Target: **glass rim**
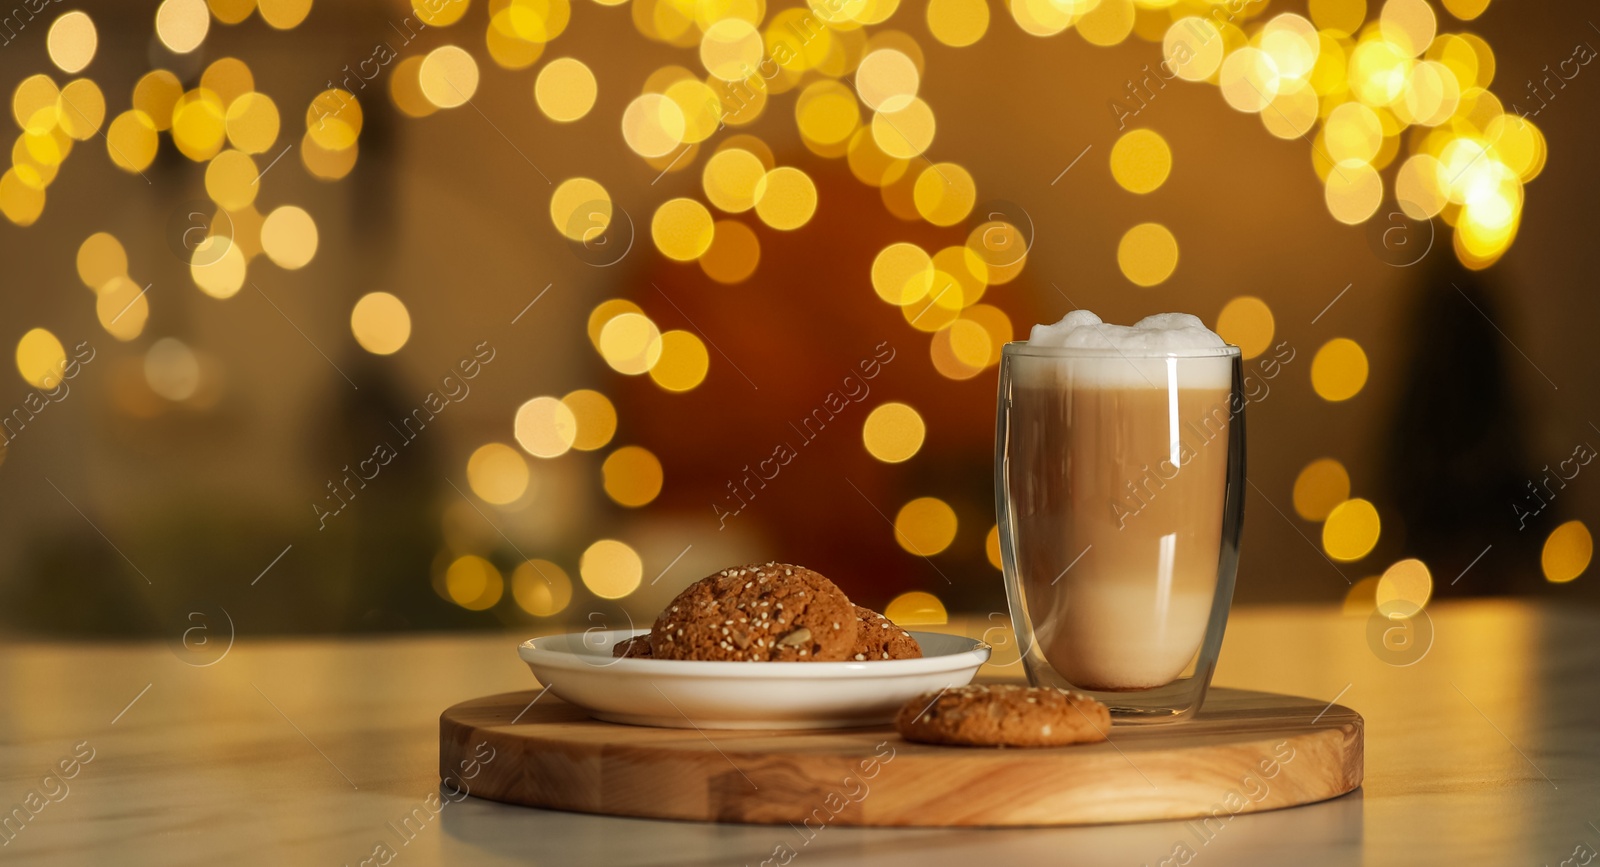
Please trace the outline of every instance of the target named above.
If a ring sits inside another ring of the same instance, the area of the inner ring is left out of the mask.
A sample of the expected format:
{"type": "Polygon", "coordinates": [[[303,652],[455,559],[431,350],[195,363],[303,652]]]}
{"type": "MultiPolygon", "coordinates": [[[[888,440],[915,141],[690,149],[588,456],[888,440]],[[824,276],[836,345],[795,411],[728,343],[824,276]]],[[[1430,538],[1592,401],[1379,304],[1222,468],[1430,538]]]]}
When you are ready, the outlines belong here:
{"type": "Polygon", "coordinates": [[[1112,347],[1099,348],[1081,347],[1036,346],[1024,341],[1011,341],[1002,346],[1003,357],[1008,358],[1018,357],[1068,359],[1076,358],[1093,359],[1117,358],[1126,359],[1160,359],[1169,358],[1184,359],[1241,357],[1241,348],[1230,343],[1220,347],[1162,350],[1125,350],[1112,347]]]}

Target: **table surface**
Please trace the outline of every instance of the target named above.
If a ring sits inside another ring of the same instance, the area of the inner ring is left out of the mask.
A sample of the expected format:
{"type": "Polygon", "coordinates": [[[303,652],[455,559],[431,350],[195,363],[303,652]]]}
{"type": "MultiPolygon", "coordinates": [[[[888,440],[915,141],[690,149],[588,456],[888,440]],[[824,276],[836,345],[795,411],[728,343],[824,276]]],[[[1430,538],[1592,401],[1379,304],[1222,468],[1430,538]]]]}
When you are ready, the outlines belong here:
{"type": "MultiPolygon", "coordinates": [[[[1432,605],[1412,637],[1432,630],[1420,661],[1400,666],[1367,620],[1328,608],[1241,608],[1233,613],[1216,683],[1296,694],[1350,706],[1366,716],[1366,785],[1352,794],[1320,804],[1231,819],[1204,836],[1183,822],[1063,829],[979,830],[826,828],[806,838],[786,827],[719,825],[610,818],[513,807],[440,791],[438,769],[438,714],[456,701],[533,685],[509,634],[356,640],[238,640],[212,665],[163,643],[0,643],[0,810],[22,808],[30,820],[0,826],[0,859],[38,865],[242,863],[752,865],[763,863],[932,865],[985,863],[1180,864],[1504,864],[1590,863],[1600,851],[1600,645],[1595,641],[1600,613],[1500,601],[1432,605]]],[[[1000,639],[993,622],[970,620],[950,629],[1000,639]]],[[[1002,647],[989,676],[1016,675],[1015,655],[1002,647]]]]}

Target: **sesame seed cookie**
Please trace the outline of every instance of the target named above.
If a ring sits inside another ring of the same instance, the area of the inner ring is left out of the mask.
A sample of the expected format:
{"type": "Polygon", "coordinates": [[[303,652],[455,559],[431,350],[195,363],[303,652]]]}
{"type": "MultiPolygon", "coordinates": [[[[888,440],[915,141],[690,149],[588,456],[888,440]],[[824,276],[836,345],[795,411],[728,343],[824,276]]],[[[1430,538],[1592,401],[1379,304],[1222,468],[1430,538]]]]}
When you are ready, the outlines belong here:
{"type": "Polygon", "coordinates": [[[650,634],[646,633],[615,643],[612,648],[612,656],[618,658],[653,658],[652,649],[649,642],[650,634]]]}
{"type": "Polygon", "coordinates": [[[825,576],[800,566],[772,562],[724,570],[692,584],[671,601],[656,620],[649,639],[654,658],[731,661],[840,661],[848,659],[858,633],[857,621],[847,596],[825,576]]]}
{"type": "Polygon", "coordinates": [[[856,604],[854,609],[858,624],[858,634],[849,658],[856,661],[922,658],[923,654],[915,638],[878,612],[856,604]]]}
{"type": "Polygon", "coordinates": [[[895,722],[897,730],[907,740],[933,744],[980,746],[1047,747],[1106,740],[1111,723],[1107,706],[1088,696],[1074,691],[1041,687],[1034,688],[1009,685],[970,685],[921,695],[901,707],[895,722]]]}

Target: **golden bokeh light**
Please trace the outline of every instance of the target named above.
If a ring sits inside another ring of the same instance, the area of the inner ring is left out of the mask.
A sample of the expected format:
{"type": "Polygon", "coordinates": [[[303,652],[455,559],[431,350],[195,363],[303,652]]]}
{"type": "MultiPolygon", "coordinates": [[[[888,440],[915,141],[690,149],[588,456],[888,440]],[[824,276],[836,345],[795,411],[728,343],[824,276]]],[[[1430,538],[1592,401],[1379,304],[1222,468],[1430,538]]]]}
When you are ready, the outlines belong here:
{"type": "Polygon", "coordinates": [[[379,291],[366,294],[354,305],[350,318],[351,331],[357,342],[362,348],[376,355],[390,355],[400,350],[407,342],[411,333],[411,317],[405,304],[393,294],[379,291]]]}
{"type": "Polygon", "coordinates": [[[126,275],[128,268],[128,259],[124,247],[116,237],[106,232],[93,233],[80,245],[76,258],[77,273],[85,286],[98,293],[114,278],[126,275]]]}
{"type": "Polygon", "coordinates": [[[97,85],[89,79],[75,79],[62,88],[58,100],[57,111],[60,129],[75,140],[83,141],[98,133],[105,119],[106,107],[104,96],[97,85]]]}
{"type": "Polygon", "coordinates": [[[1541,569],[1546,580],[1553,583],[1567,583],[1582,575],[1589,565],[1593,554],[1593,540],[1590,532],[1581,520],[1571,520],[1557,527],[1546,539],[1541,555],[1541,569]]]}
{"type": "Polygon", "coordinates": [[[1296,511],[1302,518],[1311,521],[1324,521],[1335,507],[1349,499],[1351,483],[1348,473],[1342,463],[1332,458],[1320,458],[1309,463],[1298,473],[1293,490],[1293,504],[1296,511]]]}
{"type": "Polygon", "coordinates": [[[313,0],[258,0],[258,6],[261,17],[269,26],[279,30],[291,29],[302,23],[311,10],[313,0]]]}
{"type": "Polygon", "coordinates": [[[15,352],[16,365],[24,381],[33,386],[44,389],[52,389],[61,381],[67,360],[65,350],[58,338],[47,329],[36,327],[25,333],[18,341],[15,352]]]}
{"type": "Polygon", "coordinates": [[[319,244],[319,234],[314,220],[304,209],[293,205],[284,205],[275,209],[265,217],[261,225],[260,240],[262,249],[273,262],[280,267],[291,270],[302,268],[314,258],[319,244]]]}
{"type": "Polygon", "coordinates": [[[692,390],[704,381],[709,367],[709,355],[705,346],[699,337],[689,331],[675,330],[661,334],[661,356],[649,371],[650,377],[663,389],[674,392],[682,392],[692,390]]]}
{"type": "Polygon", "coordinates": [[[600,347],[600,336],[605,325],[614,318],[624,313],[632,313],[643,314],[643,309],[633,302],[625,299],[607,299],[594,307],[588,318],[587,331],[590,342],[598,351],[600,347]]]}
{"type": "Polygon", "coordinates": [[[211,13],[220,23],[231,25],[242,23],[256,10],[256,0],[207,0],[211,13]]]}
{"type": "Polygon", "coordinates": [[[441,108],[454,108],[466,104],[475,93],[479,83],[479,72],[476,62],[466,50],[454,45],[445,45],[428,52],[418,70],[419,85],[424,96],[433,104],[441,108]]]}
{"type": "Polygon", "coordinates": [[[204,238],[195,247],[191,255],[190,274],[199,289],[214,298],[225,299],[236,295],[243,286],[247,275],[247,261],[241,249],[228,236],[212,234],[204,238]]]}
{"type": "Polygon", "coordinates": [[[597,347],[603,359],[616,371],[628,375],[638,375],[646,373],[659,361],[663,348],[661,332],[654,322],[642,314],[629,312],[617,315],[609,319],[601,328],[597,347]]]}
{"type": "Polygon", "coordinates": [[[1473,20],[1482,15],[1490,4],[1490,0],[1441,0],[1442,4],[1452,15],[1461,20],[1473,20]]]}
{"type": "Polygon", "coordinates": [[[944,551],[955,539],[958,523],[954,510],[941,499],[934,497],[919,497],[905,504],[897,513],[894,523],[895,539],[904,550],[920,556],[932,556],[944,551]]]}
{"type": "Polygon", "coordinates": [[[144,377],[151,390],[161,397],[174,402],[183,402],[194,396],[201,384],[202,370],[198,358],[192,349],[176,338],[167,337],[154,342],[146,353],[143,366],[144,377]]]}
{"type": "Polygon", "coordinates": [[[239,97],[254,90],[254,77],[247,64],[237,58],[224,57],[210,63],[200,77],[200,87],[215,93],[226,107],[239,97]]]}
{"type": "Polygon", "coordinates": [[[519,500],[528,490],[530,477],[528,465],[522,455],[513,448],[503,443],[491,442],[479,447],[470,456],[467,463],[467,479],[472,492],[485,502],[496,505],[505,505],[519,500]]]}
{"type": "Polygon", "coordinates": [[[1359,32],[1367,13],[1367,0],[1309,0],[1309,11],[1312,22],[1319,28],[1331,31],[1339,36],[1353,36],[1359,32]]]}
{"type": "Polygon", "coordinates": [[[842,83],[827,78],[807,85],[795,100],[795,120],[803,139],[812,150],[826,156],[840,156],[848,140],[860,125],[860,111],[856,96],[842,83]]]}
{"type": "Polygon", "coordinates": [[[1114,143],[1110,156],[1110,164],[1113,177],[1123,189],[1138,194],[1149,193],[1160,187],[1169,176],[1172,166],[1172,153],[1165,139],[1151,129],[1134,129],[1124,134],[1114,143]]]}
{"type": "Polygon", "coordinates": [[[560,566],[547,560],[533,559],[519,564],[512,572],[512,591],[515,602],[523,611],[534,616],[547,617],[553,616],[565,610],[570,603],[573,592],[573,586],[570,577],[560,566]]]}
{"type": "Polygon", "coordinates": [[[894,158],[909,159],[921,156],[931,145],[936,133],[936,121],[930,106],[919,97],[912,97],[902,106],[891,110],[875,112],[870,126],[875,143],[886,154],[894,158]]]}
{"type": "Polygon", "coordinates": [[[276,105],[270,97],[258,92],[249,92],[241,95],[228,106],[224,120],[225,133],[230,143],[239,150],[249,154],[261,154],[271,149],[277,139],[280,127],[280,116],[276,105]]]}
{"type": "Polygon", "coordinates": [[[190,159],[197,162],[210,159],[220,152],[226,139],[225,108],[220,98],[209,90],[198,88],[182,94],[173,107],[171,137],[178,150],[190,159]]]}
{"type": "Polygon", "coordinates": [[[935,274],[932,258],[920,247],[908,242],[897,242],[887,246],[876,255],[871,270],[871,279],[875,292],[886,302],[899,306],[911,304],[925,298],[932,290],[935,274]]]}
{"type": "Polygon", "coordinates": [[[1313,388],[1320,397],[1331,402],[1338,402],[1352,398],[1362,390],[1368,378],[1369,364],[1366,354],[1359,344],[1347,338],[1335,338],[1324,344],[1314,356],[1311,369],[1311,377],[1313,388]]]}
{"type": "Polygon", "coordinates": [[[550,215],[555,228],[564,236],[573,241],[586,242],[603,233],[609,227],[613,212],[612,200],[604,187],[592,179],[581,177],[574,177],[561,182],[553,192],[550,203],[550,215]]]}
{"type": "Polygon", "coordinates": [[[12,99],[12,114],[18,125],[24,132],[36,136],[48,135],[55,127],[59,119],[59,88],[48,75],[36,74],[24,79],[15,89],[12,99]]]}
{"type": "Polygon", "coordinates": [[[768,170],[759,156],[745,149],[733,147],[719,150],[708,159],[702,171],[702,185],[708,201],[721,210],[731,213],[740,213],[754,207],[757,187],[768,170]]]}
{"type": "Polygon", "coordinates": [[[1431,572],[1423,561],[1409,557],[1392,564],[1380,577],[1374,592],[1374,603],[1378,611],[1391,619],[1408,619],[1424,608],[1432,595],[1433,585],[1431,572]]]}
{"type": "Polygon", "coordinates": [[[1375,213],[1383,198],[1383,183],[1376,169],[1367,163],[1351,160],[1333,167],[1326,178],[1324,191],[1325,203],[1331,215],[1340,222],[1353,225],[1364,222],[1375,213]]]}
{"type": "Polygon", "coordinates": [[[178,54],[187,54],[199,47],[208,33],[211,16],[204,0],[163,0],[156,12],[155,24],[157,37],[168,50],[178,54]]]}
{"type": "Polygon", "coordinates": [[[620,599],[632,593],[640,584],[643,573],[642,560],[633,548],[622,542],[610,539],[601,539],[590,545],[580,557],[579,571],[584,585],[597,596],[607,599],[620,599]]]}
{"type": "Polygon", "coordinates": [[[916,96],[920,85],[920,73],[915,62],[903,52],[890,48],[883,48],[871,52],[862,59],[856,71],[855,87],[862,103],[874,111],[895,111],[904,107],[916,96]]]}
{"type": "Polygon", "coordinates": [[[662,157],[674,151],[684,142],[687,129],[687,122],[680,105],[660,93],[644,93],[630,102],[623,113],[622,126],[624,140],[635,153],[647,158],[662,157]]]}
{"type": "Polygon", "coordinates": [[[664,478],[663,468],[658,458],[647,449],[637,446],[624,446],[609,454],[602,465],[603,487],[607,495],[618,504],[632,508],[644,506],[654,500],[662,489],[664,478]]]}
{"type": "Polygon", "coordinates": [[[62,14],[51,25],[46,38],[47,51],[52,62],[65,73],[76,74],[88,66],[94,58],[98,45],[98,33],[92,20],[85,12],[74,10],[62,14]]]}
{"type": "Polygon", "coordinates": [[[1176,239],[1167,228],[1157,223],[1143,223],[1128,230],[1118,244],[1117,259],[1119,267],[1126,278],[1137,285],[1144,287],[1154,286],[1167,280],[1178,266],[1179,250],[1176,239]]]}
{"type": "Polygon", "coordinates": [[[494,565],[482,557],[469,554],[457,558],[448,567],[445,576],[446,591],[450,600],[461,607],[475,611],[487,610],[499,602],[504,592],[504,583],[502,575],[494,565]]]}
{"type": "Polygon", "coordinates": [[[141,335],[148,319],[149,309],[147,295],[141,286],[124,276],[111,279],[100,291],[95,306],[97,319],[102,327],[116,339],[123,342],[132,341],[141,335]]]}
{"type": "Polygon", "coordinates": [[[594,390],[580,389],[568,394],[560,399],[570,412],[576,425],[576,432],[571,443],[572,448],[584,451],[592,451],[603,447],[610,442],[615,433],[618,419],[614,405],[606,396],[594,390]]]}
{"type": "Polygon", "coordinates": [[[1179,77],[1188,81],[1205,81],[1217,72],[1224,59],[1225,45],[1221,33],[1212,22],[1203,17],[1189,16],[1175,21],[1166,32],[1163,39],[1163,52],[1168,68],[1179,77]]]}
{"type": "Polygon", "coordinates": [[[249,155],[237,150],[228,150],[219,154],[208,163],[204,178],[204,183],[208,196],[222,208],[229,211],[240,210],[252,204],[259,189],[257,167],[249,155]]]}
{"type": "Polygon", "coordinates": [[[913,201],[920,216],[933,225],[945,227],[956,225],[966,219],[976,202],[977,193],[975,181],[967,170],[953,163],[931,164],[918,175],[913,190],[913,201]]]}
{"type": "Polygon", "coordinates": [[[995,352],[987,331],[980,324],[959,316],[941,326],[930,342],[930,358],[936,371],[946,378],[958,381],[973,378],[982,372],[988,360],[995,352]]]}
{"type": "Polygon", "coordinates": [[[688,198],[675,198],[664,202],[654,213],[651,223],[651,236],[658,250],[666,257],[678,261],[692,261],[707,251],[714,240],[714,221],[708,209],[698,201],[688,198]]]}
{"type": "Polygon", "coordinates": [[[1218,84],[1224,98],[1231,107],[1246,113],[1257,113],[1267,108],[1278,93],[1282,82],[1276,63],[1272,57],[1259,49],[1247,46],[1231,53],[1224,59],[1218,73],[1218,84]]]}
{"type": "Polygon", "coordinates": [[[1359,102],[1349,102],[1338,106],[1329,114],[1324,124],[1324,138],[1327,156],[1336,163],[1343,164],[1348,161],[1360,163],[1370,163],[1375,159],[1382,145],[1384,136],[1382,124],[1376,112],[1359,102]]]}
{"type": "Polygon", "coordinates": [[[1081,9],[1081,16],[1075,23],[1075,29],[1082,38],[1091,44],[1104,47],[1117,45],[1124,41],[1132,32],[1136,16],[1134,0],[1100,0],[1096,3],[1088,3],[1077,0],[1067,0],[1066,6],[1078,5],[1081,9]]]}
{"type": "Polygon", "coordinates": [[[148,167],[154,159],[159,145],[159,138],[155,126],[144,112],[137,110],[129,110],[121,113],[113,120],[106,131],[107,153],[113,164],[128,172],[141,172],[148,167]]]}
{"type": "Polygon", "coordinates": [[[990,13],[988,3],[983,0],[930,0],[926,10],[926,20],[929,30],[936,40],[949,47],[965,47],[974,44],[984,36],[990,23],[990,13]]]}
{"type": "Polygon", "coordinates": [[[542,112],[552,120],[563,123],[573,122],[586,116],[592,108],[597,97],[597,81],[589,67],[577,58],[563,57],[552,60],[541,69],[536,79],[534,89],[536,102],[542,112]]]}
{"type": "Polygon", "coordinates": [[[806,224],[814,214],[818,203],[817,189],[810,177],[798,168],[778,167],[764,174],[754,188],[756,215],[769,227],[780,230],[795,230],[806,224]]]}
{"type": "Polygon", "coordinates": [[[1355,498],[1339,504],[1329,512],[1323,527],[1322,536],[1323,548],[1331,559],[1346,562],[1351,562],[1362,559],[1376,546],[1381,532],[1381,521],[1375,506],[1365,499],[1355,498]]]}
{"type": "Polygon", "coordinates": [[[467,11],[469,0],[411,0],[411,5],[419,21],[430,27],[445,27],[456,23],[467,11]]]}
{"type": "Polygon", "coordinates": [[[920,414],[909,405],[898,402],[887,402],[873,409],[863,424],[862,437],[865,448],[875,459],[887,463],[899,463],[910,459],[921,449],[926,435],[926,426],[920,414]]]}
{"type": "Polygon", "coordinates": [[[30,225],[38,219],[42,212],[45,204],[45,193],[39,184],[24,178],[22,173],[28,171],[28,166],[9,168],[0,178],[0,211],[13,223],[20,226],[30,225]]]}
{"type": "Polygon", "coordinates": [[[136,84],[133,93],[132,108],[143,113],[153,128],[157,130],[168,130],[171,126],[173,109],[183,90],[180,80],[171,72],[164,69],[157,69],[143,75],[136,84]]]}
{"type": "Polygon", "coordinates": [[[760,244],[755,232],[747,226],[735,220],[720,220],[715,223],[712,245],[698,260],[702,271],[713,280],[725,284],[735,284],[746,280],[755,272],[760,260],[760,244]]]}
{"type": "Polygon", "coordinates": [[[1392,44],[1401,52],[1411,57],[1416,57],[1422,54],[1434,40],[1437,28],[1436,16],[1427,0],[1385,0],[1380,14],[1379,27],[1381,38],[1392,44]]]}
{"type": "Polygon", "coordinates": [[[389,87],[390,97],[400,111],[409,117],[416,118],[427,117],[439,109],[426,97],[421,88],[420,74],[424,56],[410,55],[395,64],[390,74],[389,87]]]}
{"type": "Polygon", "coordinates": [[[553,397],[543,396],[525,401],[515,413],[513,425],[514,437],[523,450],[536,457],[549,459],[559,457],[572,448],[578,437],[578,421],[573,409],[564,402],[553,397]]]}
{"type": "Polygon", "coordinates": [[[942,625],[948,623],[948,613],[942,602],[933,594],[922,591],[910,591],[894,597],[884,608],[883,615],[896,624],[905,627],[932,625],[942,625]]]}
{"type": "Polygon", "coordinates": [[[1003,570],[1003,561],[1000,541],[1000,529],[997,523],[990,530],[985,539],[985,550],[987,558],[991,565],[998,570],[1003,570]]]}
{"type": "Polygon", "coordinates": [[[1229,301],[1219,313],[1216,322],[1216,331],[1226,342],[1239,346],[1242,358],[1246,360],[1259,356],[1271,345],[1275,330],[1275,321],[1270,308],[1262,299],[1252,296],[1239,296],[1229,301]]]}
{"type": "Polygon", "coordinates": [[[761,62],[764,49],[762,37],[752,22],[736,17],[719,18],[705,29],[699,45],[699,54],[702,65],[712,76],[730,82],[747,80],[761,62]]]}

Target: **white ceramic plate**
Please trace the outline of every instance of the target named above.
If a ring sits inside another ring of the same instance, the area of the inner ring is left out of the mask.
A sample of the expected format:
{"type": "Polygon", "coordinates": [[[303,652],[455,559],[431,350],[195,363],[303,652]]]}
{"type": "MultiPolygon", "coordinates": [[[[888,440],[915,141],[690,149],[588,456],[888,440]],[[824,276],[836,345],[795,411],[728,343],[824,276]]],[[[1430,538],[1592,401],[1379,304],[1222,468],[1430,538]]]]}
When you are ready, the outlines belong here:
{"type": "Polygon", "coordinates": [[[770,729],[840,728],[888,723],[905,702],[923,692],[968,684],[991,654],[989,645],[974,639],[936,633],[912,632],[925,654],[921,659],[827,662],[730,662],[613,658],[610,650],[615,643],[648,630],[599,630],[535,638],[520,644],[519,654],[542,684],[559,697],[604,721],[673,728],[770,729]]]}

